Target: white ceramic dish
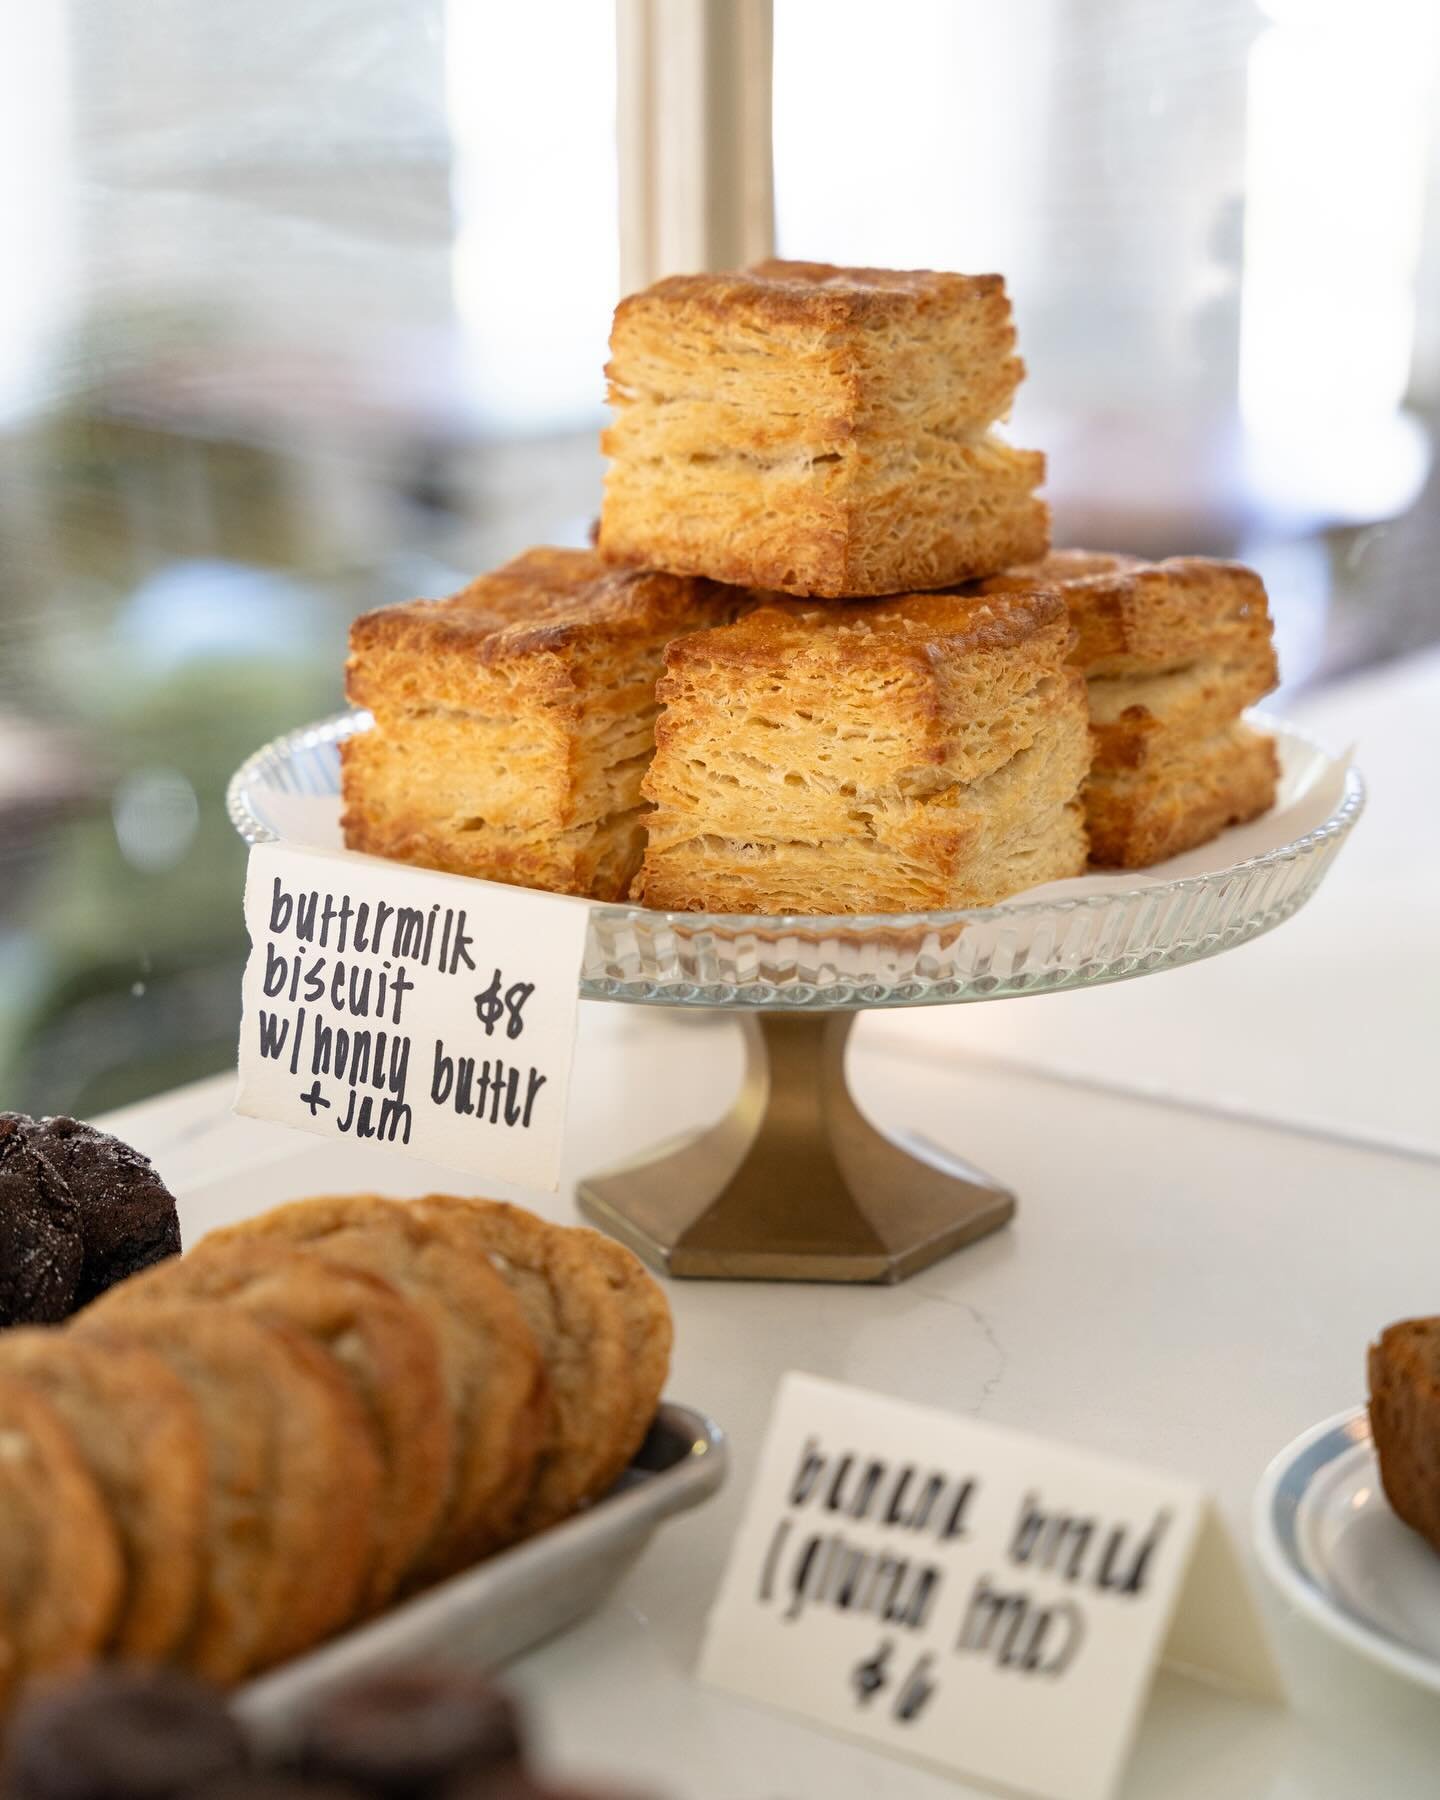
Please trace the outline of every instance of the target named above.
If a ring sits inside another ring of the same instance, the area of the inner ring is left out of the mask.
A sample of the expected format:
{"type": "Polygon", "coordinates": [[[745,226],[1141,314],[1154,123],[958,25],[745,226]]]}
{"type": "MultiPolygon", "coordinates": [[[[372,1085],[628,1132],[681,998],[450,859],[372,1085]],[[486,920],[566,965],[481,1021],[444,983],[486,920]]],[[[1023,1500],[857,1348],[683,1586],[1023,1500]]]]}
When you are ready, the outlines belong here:
{"type": "Polygon", "coordinates": [[[1257,1491],[1253,1521],[1256,1549],[1263,1568],[1282,1593],[1323,1630],[1367,1658],[1433,1691],[1440,1692],[1440,1557],[1393,1513],[1383,1493],[1367,1415],[1362,1407],[1320,1423],[1288,1445],[1270,1464],[1257,1491]]]}

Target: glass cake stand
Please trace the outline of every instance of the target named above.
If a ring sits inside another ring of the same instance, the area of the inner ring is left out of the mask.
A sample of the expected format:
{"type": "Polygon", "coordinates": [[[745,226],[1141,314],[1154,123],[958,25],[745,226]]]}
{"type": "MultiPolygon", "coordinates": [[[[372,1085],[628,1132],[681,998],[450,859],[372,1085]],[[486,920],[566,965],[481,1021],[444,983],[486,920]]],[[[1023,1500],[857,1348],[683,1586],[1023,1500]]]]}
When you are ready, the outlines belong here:
{"type": "MultiPolygon", "coordinates": [[[[1303,734],[1265,719],[1282,757],[1282,789],[1272,825],[1243,828],[1152,876],[1096,877],[981,910],[837,917],[667,913],[621,904],[593,905],[579,986],[585,999],[727,1010],[740,1017],[748,1056],[740,1093],[720,1123],[581,1181],[577,1200],[588,1217],[674,1276],[896,1282],[1004,1224],[1016,1209],[1014,1195],[956,1159],[921,1159],[895,1144],[860,1113],[845,1082],[845,1044],[858,1010],[1000,1000],[1127,980],[1201,960],[1251,940],[1291,917],[1313,894],[1363,807],[1363,784],[1354,768],[1335,761],[1303,734]]],[[[316,848],[339,848],[339,744],[372,724],[368,713],[350,712],[288,734],[255,753],[232,778],[227,799],[231,819],[247,843],[284,841],[316,848]]]]}

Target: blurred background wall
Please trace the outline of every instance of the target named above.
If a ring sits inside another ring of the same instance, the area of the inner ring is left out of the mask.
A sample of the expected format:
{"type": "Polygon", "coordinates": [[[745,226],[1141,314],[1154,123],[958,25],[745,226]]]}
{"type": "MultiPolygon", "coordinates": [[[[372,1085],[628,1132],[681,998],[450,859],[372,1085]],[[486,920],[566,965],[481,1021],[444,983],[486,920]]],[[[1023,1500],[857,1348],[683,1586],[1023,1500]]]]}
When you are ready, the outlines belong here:
{"type": "MultiPolygon", "coordinates": [[[[222,815],[228,772],[267,736],[339,707],[346,627],[356,611],[417,593],[438,594],[535,540],[581,542],[598,505],[605,335],[616,295],[615,22],[608,0],[248,0],[0,0],[0,1036],[0,1105],[89,1112],[230,1065],[238,1019],[243,851],[222,815]]],[[[1291,691],[1440,638],[1440,506],[1430,449],[1440,412],[1440,6],[1412,0],[774,0],[774,146],[778,248],[783,255],[1007,273],[1030,371],[1012,433],[1049,449],[1058,540],[1150,552],[1242,554],[1268,575],[1291,691]]]]}

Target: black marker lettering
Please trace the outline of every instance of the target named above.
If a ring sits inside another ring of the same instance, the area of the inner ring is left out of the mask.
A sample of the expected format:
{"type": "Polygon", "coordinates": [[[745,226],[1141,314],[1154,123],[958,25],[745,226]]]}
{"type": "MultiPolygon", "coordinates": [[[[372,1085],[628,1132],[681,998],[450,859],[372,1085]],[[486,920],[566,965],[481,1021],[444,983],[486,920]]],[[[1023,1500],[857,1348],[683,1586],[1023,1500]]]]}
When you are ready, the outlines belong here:
{"type": "Polygon", "coordinates": [[[288,926],[293,913],[294,903],[292,897],[283,889],[279,877],[274,877],[269,924],[269,930],[273,933],[282,933],[288,926]]]}

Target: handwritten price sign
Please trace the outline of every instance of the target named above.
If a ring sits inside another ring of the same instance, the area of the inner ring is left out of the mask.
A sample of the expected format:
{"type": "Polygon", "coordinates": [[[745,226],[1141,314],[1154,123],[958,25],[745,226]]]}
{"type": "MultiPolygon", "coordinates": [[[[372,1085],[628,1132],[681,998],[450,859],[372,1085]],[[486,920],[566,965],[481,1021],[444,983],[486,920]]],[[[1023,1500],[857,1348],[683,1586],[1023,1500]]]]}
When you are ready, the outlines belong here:
{"type": "Polygon", "coordinates": [[[749,1504],[711,1620],[700,1672],[715,1685],[799,1712],[828,1728],[970,1775],[1056,1800],[1102,1800],[1117,1780],[1155,1668],[1165,1657],[1271,1698],[1279,1693],[1273,1666],[1233,1549],[1204,1492],[1163,1475],[794,1373],[782,1387],[749,1504]]]}
{"type": "Polygon", "coordinates": [[[319,1133],[389,1145],[481,1175],[553,1190],[558,1177],[587,913],[584,903],[344,854],[266,845],[252,850],[244,905],[252,949],[245,976],[238,1110],[319,1133]]]}

